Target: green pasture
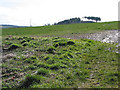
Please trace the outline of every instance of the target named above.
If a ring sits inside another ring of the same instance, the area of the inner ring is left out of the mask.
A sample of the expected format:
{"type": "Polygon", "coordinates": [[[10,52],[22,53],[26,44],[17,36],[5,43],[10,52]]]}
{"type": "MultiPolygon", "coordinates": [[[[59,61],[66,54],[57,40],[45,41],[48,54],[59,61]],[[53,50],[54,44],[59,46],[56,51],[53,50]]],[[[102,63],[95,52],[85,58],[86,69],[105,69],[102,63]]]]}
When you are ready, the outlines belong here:
{"type": "Polygon", "coordinates": [[[111,22],[95,23],[85,23],[75,24],[59,25],[45,26],[33,27],[17,28],[13,28],[3,29],[2,32],[2,36],[12,35],[19,36],[25,36],[23,35],[32,36],[36,36],[34,35],[41,36],[46,36],[48,35],[53,36],[57,35],[55,36],[62,35],[70,35],[84,33],[92,33],[105,30],[117,30],[118,28],[118,23],[116,20],[115,22],[111,22]]]}

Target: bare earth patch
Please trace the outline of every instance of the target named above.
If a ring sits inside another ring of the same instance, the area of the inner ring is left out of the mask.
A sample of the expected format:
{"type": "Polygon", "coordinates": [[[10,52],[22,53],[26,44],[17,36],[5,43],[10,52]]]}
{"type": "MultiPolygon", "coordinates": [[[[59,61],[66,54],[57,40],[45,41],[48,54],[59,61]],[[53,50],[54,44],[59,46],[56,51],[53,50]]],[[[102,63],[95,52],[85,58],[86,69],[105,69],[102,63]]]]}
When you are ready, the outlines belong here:
{"type": "Polygon", "coordinates": [[[94,40],[99,41],[105,42],[108,43],[114,43],[112,42],[118,43],[118,37],[120,33],[118,30],[108,30],[104,31],[95,33],[83,34],[75,34],[71,36],[71,35],[66,36],[62,36],[62,37],[67,38],[76,39],[85,38],[94,40]]]}

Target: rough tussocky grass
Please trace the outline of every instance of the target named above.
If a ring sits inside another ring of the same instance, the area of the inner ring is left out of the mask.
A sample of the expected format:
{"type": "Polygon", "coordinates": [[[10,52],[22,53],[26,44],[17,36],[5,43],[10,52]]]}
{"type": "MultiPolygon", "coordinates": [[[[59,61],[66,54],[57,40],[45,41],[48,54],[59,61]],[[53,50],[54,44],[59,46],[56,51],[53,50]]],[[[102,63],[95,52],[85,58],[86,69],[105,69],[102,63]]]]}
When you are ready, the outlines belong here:
{"type": "Polygon", "coordinates": [[[97,41],[86,39],[75,40],[57,37],[50,38],[37,38],[25,37],[20,36],[22,37],[12,37],[8,38],[8,37],[4,38],[3,43],[3,62],[1,66],[3,68],[2,71],[2,84],[3,88],[118,88],[118,57],[119,53],[116,53],[115,50],[117,49],[115,44],[104,43],[97,41]]]}

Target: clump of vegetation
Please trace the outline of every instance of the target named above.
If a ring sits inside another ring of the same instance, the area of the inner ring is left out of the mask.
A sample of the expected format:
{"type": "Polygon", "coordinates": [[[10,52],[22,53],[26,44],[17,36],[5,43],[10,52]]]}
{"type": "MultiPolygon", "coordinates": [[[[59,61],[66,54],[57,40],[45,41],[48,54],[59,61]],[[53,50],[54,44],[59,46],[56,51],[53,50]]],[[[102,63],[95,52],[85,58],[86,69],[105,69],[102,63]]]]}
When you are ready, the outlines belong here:
{"type": "Polygon", "coordinates": [[[7,40],[3,41],[3,48],[10,48],[12,49],[6,51],[6,53],[3,49],[3,53],[5,62],[1,65],[2,69],[2,86],[5,88],[48,88],[74,88],[79,87],[83,88],[88,88],[95,87],[93,88],[102,87],[108,88],[111,87],[117,88],[118,86],[118,82],[117,80],[119,75],[118,70],[118,59],[119,53],[114,52],[117,48],[116,49],[116,44],[109,44],[87,39],[74,40],[63,38],[57,37],[51,38],[53,37],[45,38],[34,38],[34,40],[30,37],[24,37],[20,36],[22,37],[15,37],[13,41],[12,38],[11,38],[7,40]],[[14,54],[14,56],[10,58],[5,59],[10,54],[14,54]],[[25,47],[24,44],[29,44],[25,47]],[[26,76],[24,75],[29,74],[26,76]],[[110,50],[108,49],[111,48],[110,50]]]}
{"type": "Polygon", "coordinates": [[[21,69],[17,68],[11,68],[6,71],[8,73],[17,71],[21,71],[21,69]]]}
{"type": "Polygon", "coordinates": [[[22,46],[18,44],[13,44],[9,46],[8,50],[13,50],[19,48],[23,47],[22,46]]]}
{"type": "Polygon", "coordinates": [[[50,56],[46,56],[45,55],[44,60],[49,60],[50,58],[50,56]]]}
{"type": "Polygon", "coordinates": [[[28,76],[27,74],[24,81],[22,81],[22,84],[18,87],[21,88],[29,88],[29,86],[35,83],[39,83],[43,78],[42,76],[36,75],[32,75],[28,74],[28,76]]]}
{"type": "Polygon", "coordinates": [[[67,68],[67,65],[66,65],[59,63],[54,63],[56,64],[52,64],[50,67],[50,69],[55,70],[57,70],[61,68],[67,68]]]}
{"type": "Polygon", "coordinates": [[[25,63],[33,63],[37,62],[37,57],[35,56],[31,56],[31,57],[24,60],[25,63]]]}
{"type": "Polygon", "coordinates": [[[26,37],[24,37],[22,38],[29,42],[30,41],[34,38],[26,37]]]}
{"type": "Polygon", "coordinates": [[[67,45],[73,45],[76,44],[72,41],[69,41],[68,40],[67,45]]]}
{"type": "Polygon", "coordinates": [[[37,75],[48,76],[49,74],[49,70],[48,70],[44,68],[40,68],[37,72],[37,75]]]}
{"type": "Polygon", "coordinates": [[[5,42],[5,44],[9,45],[13,44],[10,42],[5,42]]]}
{"type": "Polygon", "coordinates": [[[52,46],[47,49],[48,53],[55,53],[55,48],[52,46]]]}
{"type": "Polygon", "coordinates": [[[38,64],[37,62],[37,67],[42,68],[46,68],[47,70],[50,66],[49,65],[45,63],[39,62],[38,64]]]}
{"type": "Polygon", "coordinates": [[[38,66],[31,65],[30,64],[27,68],[31,70],[35,70],[37,67],[38,66]]]}
{"type": "Polygon", "coordinates": [[[67,44],[67,42],[59,42],[59,46],[66,46],[67,44]]]}
{"type": "Polygon", "coordinates": [[[28,46],[29,44],[30,43],[27,42],[23,43],[23,46],[28,46]]]}
{"type": "Polygon", "coordinates": [[[21,41],[21,44],[25,43],[26,42],[27,42],[25,39],[21,41]]]}
{"type": "Polygon", "coordinates": [[[59,46],[60,46],[73,45],[75,44],[74,41],[68,41],[64,39],[63,40],[59,39],[57,41],[57,39],[53,42],[55,42],[53,46],[56,48],[59,46]]]}

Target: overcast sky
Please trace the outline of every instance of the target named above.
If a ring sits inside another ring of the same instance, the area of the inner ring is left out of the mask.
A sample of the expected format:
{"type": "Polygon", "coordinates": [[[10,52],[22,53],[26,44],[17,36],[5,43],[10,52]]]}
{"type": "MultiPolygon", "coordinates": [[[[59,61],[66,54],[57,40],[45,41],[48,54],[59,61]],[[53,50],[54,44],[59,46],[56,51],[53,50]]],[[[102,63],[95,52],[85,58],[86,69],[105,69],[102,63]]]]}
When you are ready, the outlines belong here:
{"type": "Polygon", "coordinates": [[[32,26],[40,26],[48,23],[52,24],[59,21],[66,19],[77,17],[81,17],[80,18],[83,19],[82,17],[87,16],[92,16],[101,17],[102,21],[102,22],[111,21],[117,21],[118,19],[118,3],[120,0],[0,0],[0,24],[4,24],[21,25],[30,25],[30,20],[31,18],[31,22],[32,26]]]}

